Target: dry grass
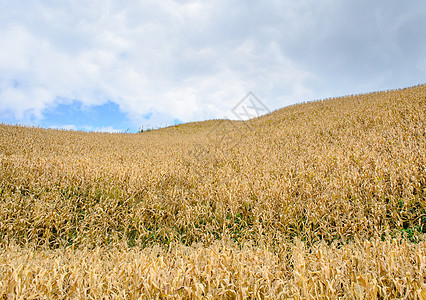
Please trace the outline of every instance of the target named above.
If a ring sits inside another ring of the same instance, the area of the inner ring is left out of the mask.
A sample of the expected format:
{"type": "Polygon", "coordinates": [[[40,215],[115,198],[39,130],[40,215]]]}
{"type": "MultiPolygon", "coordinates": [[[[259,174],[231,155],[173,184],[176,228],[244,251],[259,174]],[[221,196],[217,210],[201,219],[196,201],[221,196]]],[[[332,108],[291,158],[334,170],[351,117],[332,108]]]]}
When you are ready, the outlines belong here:
{"type": "Polygon", "coordinates": [[[134,249],[114,249],[72,250],[68,249],[37,251],[12,247],[2,250],[0,261],[0,292],[4,295],[12,294],[19,298],[81,298],[164,299],[168,298],[179,299],[286,299],[292,297],[298,299],[316,298],[321,299],[345,298],[350,299],[392,299],[399,298],[426,299],[426,243],[412,244],[403,241],[377,241],[352,243],[341,247],[331,246],[321,243],[307,249],[299,240],[293,245],[285,245],[275,254],[263,247],[257,248],[250,247],[236,248],[228,243],[217,243],[207,248],[202,246],[184,247],[178,245],[167,251],[158,248],[134,249]]]}
{"type": "Polygon", "coordinates": [[[212,121],[188,124],[137,134],[108,134],[73,132],[0,125],[0,295],[25,298],[79,297],[94,298],[257,298],[398,298],[426,299],[425,252],[426,210],[426,85],[411,88],[345,97],[292,106],[248,122],[212,121]]]}

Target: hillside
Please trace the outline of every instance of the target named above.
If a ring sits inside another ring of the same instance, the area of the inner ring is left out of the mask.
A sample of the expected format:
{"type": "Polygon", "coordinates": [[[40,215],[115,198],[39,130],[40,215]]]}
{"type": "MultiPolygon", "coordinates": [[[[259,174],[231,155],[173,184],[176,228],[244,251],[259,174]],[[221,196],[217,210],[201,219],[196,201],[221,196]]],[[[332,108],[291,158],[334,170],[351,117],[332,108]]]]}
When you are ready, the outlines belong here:
{"type": "Polygon", "coordinates": [[[11,294],[20,297],[73,297],[162,298],[279,298],[401,298],[426,299],[426,84],[410,88],[329,99],[290,106],[261,117],[243,122],[216,120],[192,123],[136,134],[89,133],[0,125],[0,296],[11,294]]]}

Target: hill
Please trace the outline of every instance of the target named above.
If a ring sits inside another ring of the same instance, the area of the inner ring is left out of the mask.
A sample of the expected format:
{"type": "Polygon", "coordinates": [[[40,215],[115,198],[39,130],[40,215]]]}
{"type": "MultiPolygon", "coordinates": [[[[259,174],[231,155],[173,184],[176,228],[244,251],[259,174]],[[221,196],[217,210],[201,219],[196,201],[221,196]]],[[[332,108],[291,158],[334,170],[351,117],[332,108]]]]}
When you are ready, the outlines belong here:
{"type": "Polygon", "coordinates": [[[343,97],[290,106],[261,117],[243,122],[216,120],[186,124],[135,134],[89,133],[0,125],[0,296],[12,294],[18,297],[71,297],[166,298],[301,298],[409,298],[426,299],[426,149],[426,84],[410,88],[343,97]]]}

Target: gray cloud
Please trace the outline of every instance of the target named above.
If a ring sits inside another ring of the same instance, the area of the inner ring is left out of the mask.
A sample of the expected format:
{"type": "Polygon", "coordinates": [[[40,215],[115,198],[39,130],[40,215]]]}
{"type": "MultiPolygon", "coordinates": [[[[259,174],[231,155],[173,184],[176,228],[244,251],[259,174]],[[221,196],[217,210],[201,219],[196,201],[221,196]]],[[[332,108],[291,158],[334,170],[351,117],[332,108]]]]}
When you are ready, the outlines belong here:
{"type": "Polygon", "coordinates": [[[426,7],[424,2],[376,1],[341,1],[330,7],[324,7],[313,12],[315,16],[297,38],[291,40],[284,49],[290,57],[324,78],[324,82],[333,80],[327,84],[332,90],[334,85],[344,85],[344,89],[351,89],[355,91],[361,86],[371,89],[398,87],[408,84],[420,83],[425,80],[424,73],[420,68],[426,49],[424,41],[426,37],[426,7]]]}

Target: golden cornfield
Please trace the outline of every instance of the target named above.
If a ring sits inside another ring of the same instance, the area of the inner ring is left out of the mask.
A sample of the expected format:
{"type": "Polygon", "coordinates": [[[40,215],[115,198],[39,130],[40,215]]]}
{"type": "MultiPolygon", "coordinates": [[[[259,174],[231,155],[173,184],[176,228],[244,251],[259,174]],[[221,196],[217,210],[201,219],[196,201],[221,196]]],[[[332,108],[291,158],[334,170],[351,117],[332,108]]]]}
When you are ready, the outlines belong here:
{"type": "Polygon", "coordinates": [[[4,299],[298,299],[426,299],[426,84],[410,88],[335,98],[290,106],[250,121],[215,120],[186,124],[135,134],[89,133],[0,125],[0,296],[4,299]]]}

